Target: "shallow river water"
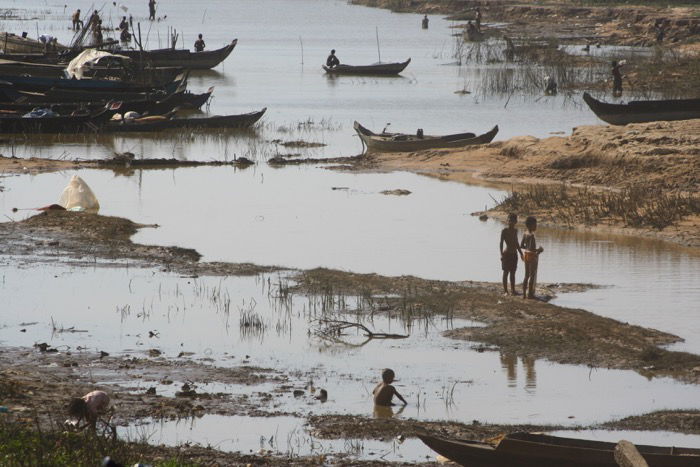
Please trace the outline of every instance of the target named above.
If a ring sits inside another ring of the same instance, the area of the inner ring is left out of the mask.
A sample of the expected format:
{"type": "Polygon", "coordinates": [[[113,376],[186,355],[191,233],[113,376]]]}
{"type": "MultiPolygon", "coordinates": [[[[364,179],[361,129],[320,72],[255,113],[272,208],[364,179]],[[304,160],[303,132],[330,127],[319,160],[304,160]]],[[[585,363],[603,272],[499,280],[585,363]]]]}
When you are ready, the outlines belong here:
{"type": "MultiPolygon", "coordinates": [[[[168,19],[154,24],[148,38],[150,48],[164,43],[168,25],[179,28],[188,46],[201,31],[211,50],[238,36],[240,43],[222,67],[192,76],[189,87],[199,91],[216,84],[212,113],[240,113],[267,106],[267,115],[257,131],[243,133],[154,137],[54,137],[2,143],[4,155],[93,158],[129,150],[138,156],[214,160],[245,156],[259,161],[250,169],[214,168],[139,171],[123,174],[94,170],[79,171],[102,203],[101,213],[161,227],[139,231],[134,242],[195,248],[208,261],[248,262],[294,268],[326,267],[391,275],[409,274],[432,279],[496,281],[501,277],[497,246],[501,223],[480,221],[469,213],[493,204],[503,191],[440,181],[407,173],[349,174],[314,166],[273,168],[263,162],[276,152],[318,157],[358,154],[362,148],[352,130],[353,119],[379,130],[389,121],[394,129],[424,128],[426,132],[486,131],[496,123],[501,127],[498,140],[528,133],[541,137],[598,121],[573,95],[542,98],[530,95],[492,96],[481,89],[480,80],[494,65],[456,66],[450,23],[432,16],[429,31],[419,30],[420,17],[349,5],[340,0],[215,0],[193,10],[191,2],[175,1],[164,4],[158,14],[168,19]],[[327,78],[319,68],[330,48],[336,48],[342,61],[359,64],[376,61],[378,30],[382,61],[413,59],[402,78],[327,78]],[[270,141],[314,140],[328,145],[317,149],[287,149],[270,141]],[[412,191],[409,196],[385,196],[379,192],[399,188],[412,191]],[[465,87],[473,94],[454,94],[465,87]]],[[[310,397],[281,396],[284,409],[300,413],[372,414],[369,392],[383,367],[396,369],[399,389],[411,403],[398,417],[508,423],[555,423],[569,426],[584,425],[657,409],[696,407],[700,389],[668,380],[647,380],[636,373],[527,361],[512,355],[471,351],[471,343],[443,339],[441,331],[474,323],[435,319],[407,322],[380,317],[369,323],[376,330],[411,333],[410,339],[348,347],[331,345],[308,335],[319,309],[318,299],[297,297],[284,306],[275,299],[277,283],[287,281],[283,274],[250,278],[182,278],[147,269],[38,265],[1,258],[0,344],[29,346],[35,342],[129,353],[155,348],[174,358],[184,349],[222,365],[252,364],[307,375],[330,393],[329,403],[320,404],[310,397]],[[242,316],[257,314],[264,326],[252,334],[239,325],[242,316]],[[87,333],[53,332],[73,326],[87,333]],[[147,338],[154,329],[160,337],[147,338]]],[[[672,348],[700,352],[700,254],[663,243],[542,228],[537,237],[544,248],[539,281],[590,283],[606,287],[558,297],[555,302],[680,335],[686,341],[672,348]]],[[[0,212],[16,221],[31,214],[11,210],[55,203],[73,172],[1,178],[0,212]]],[[[37,23],[67,43],[69,11],[48,2],[10,2],[10,7],[27,8],[39,21],[4,21],[7,30],[34,29],[37,23]]],[[[155,440],[209,442],[217,428],[239,422],[210,416],[190,423],[149,425],[155,440]]],[[[222,438],[213,442],[231,450],[260,449],[257,436],[228,445],[222,438]]],[[[146,14],[145,2],[122,2],[137,21],[146,14]]],[[[300,420],[276,420],[284,433],[294,432],[300,420]]],[[[402,448],[410,460],[420,460],[426,451],[408,447],[402,448]]],[[[258,430],[268,437],[276,431],[274,418],[258,430]]],[[[317,452],[298,443],[286,451],[317,452]]],[[[87,11],[91,2],[80,0],[70,5],[87,11]]],[[[366,452],[392,447],[366,445],[366,452]]],[[[107,15],[116,18],[117,10],[107,5],[107,15]]],[[[294,383],[304,387],[306,375],[294,383]]],[[[233,393],[247,389],[227,387],[233,393]]]]}

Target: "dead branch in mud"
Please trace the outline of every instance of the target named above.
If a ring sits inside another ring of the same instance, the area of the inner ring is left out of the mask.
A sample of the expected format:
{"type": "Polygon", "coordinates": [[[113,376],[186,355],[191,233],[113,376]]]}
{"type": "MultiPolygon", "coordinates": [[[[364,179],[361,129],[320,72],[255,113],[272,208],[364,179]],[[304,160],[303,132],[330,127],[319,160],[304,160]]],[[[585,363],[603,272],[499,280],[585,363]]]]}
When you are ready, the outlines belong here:
{"type": "Polygon", "coordinates": [[[357,328],[364,332],[365,337],[369,340],[374,339],[401,339],[408,338],[409,335],[386,333],[380,333],[374,332],[362,324],[353,322],[338,320],[319,319],[318,322],[319,328],[315,330],[315,334],[320,337],[338,342],[339,341],[338,337],[342,335],[343,331],[350,328],[357,328]]]}

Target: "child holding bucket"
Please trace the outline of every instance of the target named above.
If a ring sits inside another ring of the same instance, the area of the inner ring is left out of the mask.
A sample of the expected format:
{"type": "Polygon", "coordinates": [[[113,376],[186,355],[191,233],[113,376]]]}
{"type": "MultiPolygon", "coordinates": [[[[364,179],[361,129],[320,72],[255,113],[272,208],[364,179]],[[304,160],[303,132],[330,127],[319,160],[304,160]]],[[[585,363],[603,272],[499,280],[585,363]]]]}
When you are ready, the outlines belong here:
{"type": "Polygon", "coordinates": [[[537,228],[537,221],[535,217],[529,215],[525,222],[527,232],[524,234],[520,245],[523,251],[523,258],[525,265],[525,276],[523,284],[523,298],[535,299],[535,290],[539,255],[545,250],[541,247],[537,247],[536,243],[535,232],[537,228]]]}

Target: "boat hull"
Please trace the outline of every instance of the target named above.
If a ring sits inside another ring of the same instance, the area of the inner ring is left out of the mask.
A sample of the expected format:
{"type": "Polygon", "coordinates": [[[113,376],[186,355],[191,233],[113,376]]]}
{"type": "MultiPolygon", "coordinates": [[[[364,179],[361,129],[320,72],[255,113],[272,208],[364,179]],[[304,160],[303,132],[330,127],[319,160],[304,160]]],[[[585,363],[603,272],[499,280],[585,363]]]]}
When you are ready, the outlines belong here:
{"type": "Polygon", "coordinates": [[[651,101],[633,101],[627,104],[613,104],[599,101],[588,94],[584,92],[583,99],[599,119],[613,125],[624,125],[632,123],[643,123],[655,121],[674,121],[700,118],[700,99],[667,100],[651,101]]]}
{"type": "MultiPolygon", "coordinates": [[[[518,466],[531,467],[618,467],[614,457],[615,443],[575,439],[528,433],[514,433],[508,435],[495,446],[490,444],[478,441],[449,439],[420,433],[419,438],[434,451],[463,466],[494,467],[518,466]]],[[[700,450],[696,449],[649,446],[639,445],[637,449],[651,467],[687,467],[700,465],[700,450]]]]}
{"type": "Polygon", "coordinates": [[[324,65],[323,68],[329,75],[373,75],[384,76],[397,75],[403,71],[407,67],[411,60],[409,57],[405,62],[391,63],[383,63],[361,66],[357,66],[341,64],[331,68],[324,65]]]}
{"type": "Polygon", "coordinates": [[[143,61],[147,62],[154,67],[179,67],[196,70],[210,69],[215,67],[225,60],[232,52],[238,43],[236,38],[230,43],[222,48],[210,51],[194,52],[184,49],[162,49],[145,51],[131,50],[121,50],[116,53],[127,56],[137,61],[143,61]]]}
{"type": "Polygon", "coordinates": [[[103,128],[103,131],[108,132],[120,133],[127,132],[153,132],[184,128],[193,129],[234,129],[249,128],[262,118],[267,109],[264,108],[259,111],[236,115],[218,116],[199,118],[176,118],[164,120],[149,121],[140,123],[110,123],[103,128]]]}
{"type": "Polygon", "coordinates": [[[473,145],[484,144],[490,143],[498,132],[498,125],[488,132],[478,136],[473,133],[465,133],[441,136],[427,136],[419,137],[415,135],[397,134],[387,134],[389,135],[376,134],[365,128],[356,121],[353,126],[363,142],[367,147],[367,152],[410,152],[429,149],[446,148],[455,148],[473,145]]]}

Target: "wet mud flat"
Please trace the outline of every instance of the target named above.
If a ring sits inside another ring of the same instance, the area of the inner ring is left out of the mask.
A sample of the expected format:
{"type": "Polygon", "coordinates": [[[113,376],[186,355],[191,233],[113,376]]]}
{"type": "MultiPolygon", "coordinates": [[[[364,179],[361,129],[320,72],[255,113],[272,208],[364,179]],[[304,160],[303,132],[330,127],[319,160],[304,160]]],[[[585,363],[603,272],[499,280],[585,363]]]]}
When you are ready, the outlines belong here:
{"type": "MultiPolygon", "coordinates": [[[[545,302],[555,294],[592,287],[585,284],[549,284],[537,289],[542,301],[501,296],[500,284],[436,281],[410,277],[390,277],[322,269],[290,271],[293,281],[289,291],[299,295],[364,296],[369,304],[365,312],[391,315],[422,314],[474,320],[486,326],[457,328],[445,334],[452,339],[467,339],[477,352],[506,351],[556,362],[634,370],[648,377],[670,377],[693,384],[700,383],[700,356],[664,350],[662,346],[679,341],[677,336],[600,317],[586,311],[566,309],[545,302]]],[[[231,356],[231,366],[218,368],[213,360],[185,354],[167,358],[154,349],[116,355],[38,345],[34,348],[2,349],[0,359],[3,375],[0,394],[18,423],[58,426],[64,419],[65,401],[54,394],[79,395],[97,386],[114,394],[115,424],[132,425],[144,420],[177,420],[210,415],[271,417],[297,414],[286,410],[281,400],[297,388],[303,388],[308,375],[288,374],[283,370],[250,366],[243,355],[231,356]],[[207,390],[210,384],[234,385],[247,391],[207,390]]],[[[149,267],[190,276],[207,275],[253,275],[283,269],[245,264],[201,262],[198,252],[185,248],[138,245],[129,239],[139,228],[152,228],[124,219],[77,212],[49,211],[19,222],[0,224],[0,236],[12,261],[23,259],[39,262],[63,262],[75,265],[117,267],[149,267]]],[[[308,429],[316,437],[326,439],[388,439],[394,436],[412,437],[420,428],[466,438],[485,438],[505,431],[558,429],[554,426],[520,426],[376,419],[365,416],[328,415],[306,417],[308,429]]],[[[207,463],[258,463],[280,465],[290,460],[265,453],[258,455],[227,453],[190,446],[178,448],[146,447],[141,453],[170,457],[185,455],[189,461],[201,460],[207,463]]],[[[691,411],[645,415],[619,423],[651,430],[661,418],[666,429],[696,433],[698,415],[691,411]]],[[[294,459],[301,464],[321,462],[314,458],[294,459]]]]}

